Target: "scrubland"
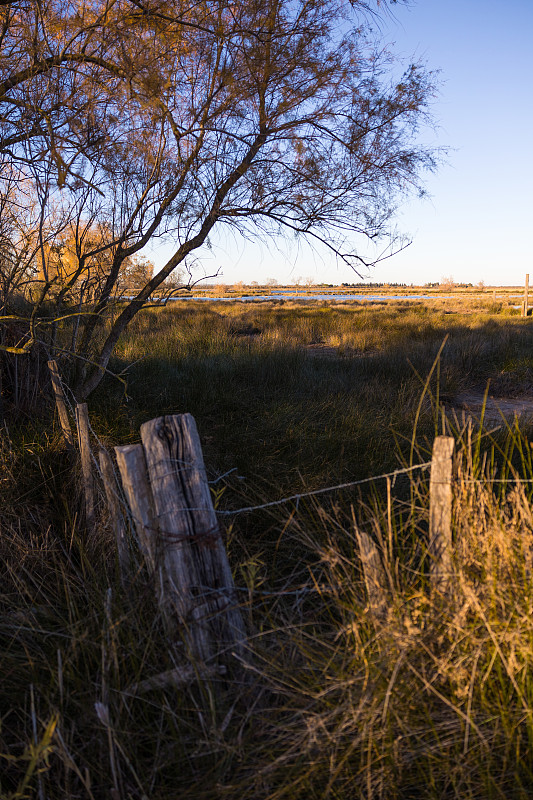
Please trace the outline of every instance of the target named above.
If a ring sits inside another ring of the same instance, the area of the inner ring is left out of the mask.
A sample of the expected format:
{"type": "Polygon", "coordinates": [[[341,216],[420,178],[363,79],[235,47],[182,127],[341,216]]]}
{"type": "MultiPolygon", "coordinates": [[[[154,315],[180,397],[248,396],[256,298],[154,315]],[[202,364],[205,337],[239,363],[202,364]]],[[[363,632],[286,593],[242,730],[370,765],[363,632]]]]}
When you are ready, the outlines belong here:
{"type": "Polygon", "coordinates": [[[54,425],[46,417],[6,422],[1,436],[2,504],[0,615],[0,798],[77,798],[306,798],[529,798],[533,791],[533,518],[531,512],[533,462],[528,422],[468,420],[452,403],[458,392],[484,390],[507,396],[525,396],[533,390],[533,326],[506,303],[448,300],[417,304],[182,303],[141,313],[118,345],[113,368],[127,383],[109,377],[89,406],[95,438],[108,447],[139,440],[139,424],[160,414],[191,412],[197,421],[216,508],[228,511],[428,462],[434,436],[445,431],[457,439],[453,575],[447,592],[432,592],[427,575],[428,471],[423,469],[385,480],[248,513],[223,516],[224,535],[248,631],[248,656],[228,679],[201,679],[186,688],[137,691],[134,684],[171,668],[180,645],[167,642],[144,565],[132,540],[132,579],[122,587],[102,496],[96,529],[87,531],[80,515],[79,476],[73,472],[54,425]],[[368,600],[356,536],[360,528],[372,536],[381,556],[383,601],[378,612],[368,600]]]}

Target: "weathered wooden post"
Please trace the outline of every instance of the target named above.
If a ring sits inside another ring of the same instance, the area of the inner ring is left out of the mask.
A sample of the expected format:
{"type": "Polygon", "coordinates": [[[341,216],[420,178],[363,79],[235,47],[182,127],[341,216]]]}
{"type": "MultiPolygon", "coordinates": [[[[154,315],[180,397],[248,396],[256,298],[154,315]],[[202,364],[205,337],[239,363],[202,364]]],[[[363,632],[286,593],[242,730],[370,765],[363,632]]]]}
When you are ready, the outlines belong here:
{"type": "Polygon", "coordinates": [[[129,570],[129,552],[125,524],[120,509],[118,498],[118,487],[113,468],[112,460],[107,450],[101,448],[99,452],[99,460],[109,512],[117,546],[118,560],[121,583],[125,586],[129,570]]]}
{"type": "Polygon", "coordinates": [[[131,512],[140,549],[146,559],[150,572],[155,575],[157,560],[158,523],[153,508],[153,500],[147,472],[146,461],[142,444],[115,447],[117,462],[121,477],[123,489],[131,512]]]}
{"type": "Polygon", "coordinates": [[[56,360],[49,360],[48,365],[53,389],[62,433],[68,448],[74,450],[74,442],[68,416],[65,397],[56,360]]]}
{"type": "Polygon", "coordinates": [[[453,457],[455,443],[453,437],[443,436],[437,436],[434,442],[431,466],[430,489],[429,536],[428,550],[431,559],[430,570],[431,582],[434,589],[442,592],[446,590],[450,579],[452,566],[451,556],[452,548],[452,489],[453,457]]]}
{"type": "Polygon", "coordinates": [[[526,274],[525,279],[524,299],[523,304],[523,316],[526,317],[528,316],[529,282],[529,274],[526,274]]]}
{"type": "Polygon", "coordinates": [[[354,521],[356,537],[358,542],[364,579],[369,603],[369,611],[374,622],[379,622],[385,617],[387,602],[386,578],[377,547],[369,535],[358,528],[354,521]]]}
{"type": "Polygon", "coordinates": [[[81,461],[84,490],[86,521],[89,526],[92,526],[94,522],[95,504],[94,497],[94,484],[91,460],[88,408],[86,403],[78,403],[76,406],[76,421],[81,461]]]}
{"type": "Polygon", "coordinates": [[[225,652],[243,653],[245,632],[242,616],[237,604],[232,576],[212,502],[195,421],[190,414],[160,417],[141,426],[142,445],[116,448],[117,461],[141,543],[152,563],[158,586],[159,599],[164,615],[175,620],[182,630],[191,655],[196,661],[211,662],[225,652]]]}

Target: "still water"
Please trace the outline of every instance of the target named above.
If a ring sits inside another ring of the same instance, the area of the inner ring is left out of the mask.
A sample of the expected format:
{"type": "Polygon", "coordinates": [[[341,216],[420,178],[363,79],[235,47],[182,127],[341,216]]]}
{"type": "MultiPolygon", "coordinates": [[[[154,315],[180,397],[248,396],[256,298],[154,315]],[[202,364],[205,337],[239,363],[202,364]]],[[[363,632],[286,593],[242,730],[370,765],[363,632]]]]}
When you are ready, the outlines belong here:
{"type": "Polygon", "coordinates": [[[225,297],[207,296],[186,296],[173,298],[173,300],[180,301],[196,300],[201,301],[238,301],[247,302],[277,300],[329,300],[346,301],[369,302],[436,299],[435,297],[422,295],[373,295],[363,294],[359,295],[353,294],[309,294],[285,292],[280,292],[267,295],[249,295],[225,297]]]}

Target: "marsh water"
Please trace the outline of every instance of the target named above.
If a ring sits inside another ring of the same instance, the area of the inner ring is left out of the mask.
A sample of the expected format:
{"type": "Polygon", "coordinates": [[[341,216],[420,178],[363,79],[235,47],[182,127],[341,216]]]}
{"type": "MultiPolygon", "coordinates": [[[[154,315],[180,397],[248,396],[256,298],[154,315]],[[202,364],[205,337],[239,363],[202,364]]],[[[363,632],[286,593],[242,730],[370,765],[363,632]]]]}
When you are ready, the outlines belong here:
{"type": "Polygon", "coordinates": [[[238,301],[247,302],[281,300],[326,300],[347,301],[368,302],[391,301],[435,299],[430,296],[420,295],[374,295],[362,294],[358,295],[354,294],[329,294],[285,292],[281,291],[280,292],[264,295],[247,295],[226,297],[224,296],[183,296],[172,299],[185,301],[189,300],[212,301],[238,301]]]}

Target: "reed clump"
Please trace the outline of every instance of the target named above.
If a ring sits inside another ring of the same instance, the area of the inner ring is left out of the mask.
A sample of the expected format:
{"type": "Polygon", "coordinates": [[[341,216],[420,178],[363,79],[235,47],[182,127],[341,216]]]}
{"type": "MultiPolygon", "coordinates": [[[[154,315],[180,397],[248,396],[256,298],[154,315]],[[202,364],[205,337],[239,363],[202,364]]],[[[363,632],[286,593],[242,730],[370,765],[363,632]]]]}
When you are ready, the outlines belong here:
{"type": "MultiPolygon", "coordinates": [[[[439,798],[528,797],[532,790],[531,721],[533,697],[531,692],[533,580],[530,563],[533,541],[531,447],[517,429],[509,430],[509,451],[524,456],[523,471],[514,470],[510,461],[498,467],[489,455],[482,464],[475,456],[478,445],[465,430],[454,430],[461,450],[454,490],[454,545],[452,573],[445,593],[433,590],[429,577],[426,543],[427,519],[427,488],[424,478],[411,478],[411,503],[393,501],[389,506],[377,497],[351,514],[336,508],[315,507],[322,537],[317,559],[309,565],[316,596],[294,602],[292,622],[279,621],[288,641],[279,651],[290,652],[290,659],[264,653],[262,664],[271,686],[296,713],[283,724],[281,714],[270,730],[278,749],[269,741],[253,768],[259,783],[266,781],[272,798],[312,797],[439,798]],[[382,601],[376,609],[362,574],[358,531],[364,528],[371,536],[380,555],[382,601]]],[[[292,535],[316,546],[317,530],[294,519],[292,535]]]]}

